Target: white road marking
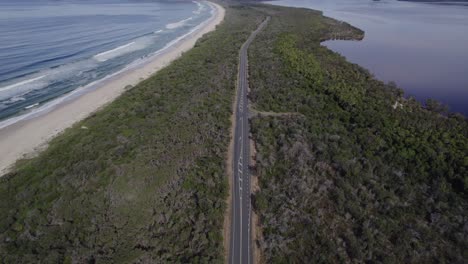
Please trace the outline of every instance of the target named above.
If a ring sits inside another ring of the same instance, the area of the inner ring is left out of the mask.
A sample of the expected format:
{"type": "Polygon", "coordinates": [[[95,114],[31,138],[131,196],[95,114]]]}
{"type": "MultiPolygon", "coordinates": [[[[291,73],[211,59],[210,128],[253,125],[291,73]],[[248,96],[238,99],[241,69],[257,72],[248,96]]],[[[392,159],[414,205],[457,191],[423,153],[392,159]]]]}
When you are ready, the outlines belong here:
{"type": "MultiPolygon", "coordinates": [[[[243,225],[243,207],[247,206],[247,221],[248,219],[247,228],[247,264],[251,262],[250,250],[251,228],[251,208],[252,208],[250,195],[251,187],[249,175],[249,168],[242,165],[245,157],[247,160],[247,167],[249,164],[249,155],[248,151],[249,147],[247,137],[244,141],[244,134],[248,132],[248,126],[247,119],[244,124],[244,115],[248,114],[248,105],[249,101],[246,97],[247,90],[249,86],[247,79],[249,75],[247,71],[248,69],[248,54],[247,49],[259,31],[262,30],[269,20],[267,19],[262,23],[258,29],[254,31],[248,39],[242,46],[239,56],[240,56],[240,61],[238,77],[237,88],[240,89],[236,95],[241,97],[238,100],[238,107],[237,116],[236,133],[240,133],[237,147],[238,153],[238,162],[237,166],[238,170],[237,175],[237,180],[239,185],[240,215],[240,229],[239,233],[240,235],[239,262],[242,263],[243,250],[242,243],[244,238],[243,225]],[[243,186],[247,189],[245,200],[246,204],[242,204],[243,196],[243,186]],[[243,174],[245,168],[247,182],[243,184],[243,174]],[[246,107],[246,112],[244,112],[244,103],[246,107]],[[246,153],[244,153],[244,148],[246,149],[246,153]]],[[[233,254],[231,261],[233,264],[235,259],[233,254]]],[[[235,246],[233,246],[231,253],[235,252],[235,246]]],[[[233,234],[232,244],[234,245],[235,241],[233,234]]],[[[239,220],[237,217],[234,221],[239,220]]],[[[236,234],[235,230],[232,231],[236,234]]],[[[236,201],[234,196],[234,201],[236,201]]],[[[236,217],[234,212],[234,217],[236,217]]]]}

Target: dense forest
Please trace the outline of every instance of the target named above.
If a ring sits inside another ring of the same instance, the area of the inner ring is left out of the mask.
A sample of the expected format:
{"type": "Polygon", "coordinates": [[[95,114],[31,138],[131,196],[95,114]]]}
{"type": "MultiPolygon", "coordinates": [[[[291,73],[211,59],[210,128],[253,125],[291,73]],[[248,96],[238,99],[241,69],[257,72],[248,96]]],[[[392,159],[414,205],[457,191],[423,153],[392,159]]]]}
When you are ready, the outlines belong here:
{"type": "Polygon", "coordinates": [[[336,37],[353,39],[362,37],[362,32],[344,23],[339,23],[310,10],[257,5],[256,8],[272,16],[271,22],[251,46],[249,55],[252,108],[257,112],[278,113],[257,116],[251,120],[253,136],[257,150],[255,173],[259,177],[260,191],[254,194],[255,210],[259,215],[263,235],[257,242],[262,251],[262,260],[266,263],[466,263],[468,256],[468,124],[466,118],[460,115],[447,113],[444,107],[432,100],[424,107],[414,99],[404,97],[403,92],[392,84],[385,84],[377,80],[366,70],[320,45],[321,41],[336,37]]]}
{"type": "Polygon", "coordinates": [[[129,90],[106,108],[74,126],[52,141],[46,151],[34,159],[22,161],[11,174],[0,178],[0,263],[222,263],[224,259],[222,231],[228,186],[225,170],[225,162],[229,139],[231,109],[237,74],[237,61],[239,48],[262,19],[254,11],[238,7],[227,8],[225,20],[216,30],[198,41],[195,48],[154,76],[129,90]]]}
{"type": "Polygon", "coordinates": [[[255,242],[261,250],[261,261],[268,263],[464,263],[468,258],[468,124],[465,117],[447,112],[446,108],[431,99],[423,106],[394,85],[379,82],[366,70],[319,44],[326,39],[361,39],[363,32],[345,23],[324,17],[320,12],[303,9],[225,2],[226,20],[213,32],[199,40],[194,48],[166,68],[126,92],[113,103],[68,130],[53,140],[47,149],[37,157],[19,162],[14,170],[0,180],[0,263],[222,263],[224,259],[222,231],[228,191],[226,164],[239,51],[241,45],[266,16],[271,16],[270,22],[251,45],[249,52],[252,112],[259,113],[251,118],[252,134],[257,151],[254,172],[260,183],[260,190],[253,194],[254,208],[260,218],[261,236],[255,242]]]}

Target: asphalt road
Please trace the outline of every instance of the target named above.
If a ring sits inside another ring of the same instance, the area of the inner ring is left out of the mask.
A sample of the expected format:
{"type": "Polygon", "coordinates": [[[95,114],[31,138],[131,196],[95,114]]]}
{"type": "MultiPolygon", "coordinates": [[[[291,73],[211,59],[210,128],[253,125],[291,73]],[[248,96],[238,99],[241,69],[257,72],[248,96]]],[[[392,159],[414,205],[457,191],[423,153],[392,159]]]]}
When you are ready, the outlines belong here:
{"type": "Polygon", "coordinates": [[[234,152],[233,159],[233,178],[231,228],[231,237],[229,262],[233,264],[244,263],[252,263],[251,244],[251,201],[249,163],[250,158],[249,143],[249,125],[248,118],[249,116],[247,95],[248,91],[248,58],[247,51],[250,44],[254,39],[258,32],[262,30],[270,20],[269,16],[250,36],[240,49],[239,70],[237,88],[237,103],[235,113],[234,152]]]}

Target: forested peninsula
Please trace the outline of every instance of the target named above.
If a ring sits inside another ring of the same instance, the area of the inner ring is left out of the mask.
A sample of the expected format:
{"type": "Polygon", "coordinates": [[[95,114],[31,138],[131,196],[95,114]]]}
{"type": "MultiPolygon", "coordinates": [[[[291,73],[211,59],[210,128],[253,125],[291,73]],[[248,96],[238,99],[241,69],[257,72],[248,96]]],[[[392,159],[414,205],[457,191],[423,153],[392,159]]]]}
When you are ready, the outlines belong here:
{"type": "Polygon", "coordinates": [[[235,97],[239,50],[250,34],[269,15],[271,20],[249,48],[250,101],[252,136],[256,152],[252,174],[260,183],[253,195],[253,209],[259,217],[254,241],[262,263],[465,263],[468,258],[468,123],[466,117],[448,112],[435,101],[424,106],[397,87],[377,80],[366,70],[320,44],[329,38],[360,39],[364,33],[348,24],[324,17],[321,12],[304,9],[222,1],[227,14],[221,26],[198,41],[195,47],[169,66],[126,92],[111,104],[57,136],[38,157],[19,161],[13,171],[0,179],[0,263],[224,263],[226,253],[223,243],[223,223],[226,212],[229,190],[227,160],[233,101],[235,97]]]}
{"type": "Polygon", "coordinates": [[[258,240],[265,263],[360,263],[368,261],[382,263],[463,263],[467,260],[468,210],[468,125],[465,116],[449,113],[436,101],[430,100],[425,108],[413,98],[406,98],[401,89],[377,80],[368,71],[319,44],[330,38],[356,38],[362,33],[345,23],[338,23],[312,10],[256,6],[273,17],[266,30],[258,36],[250,51],[251,92],[252,106],[259,114],[251,121],[253,135],[258,152],[256,156],[256,170],[261,188],[255,195],[255,210],[259,213],[263,236],[258,240]]]}

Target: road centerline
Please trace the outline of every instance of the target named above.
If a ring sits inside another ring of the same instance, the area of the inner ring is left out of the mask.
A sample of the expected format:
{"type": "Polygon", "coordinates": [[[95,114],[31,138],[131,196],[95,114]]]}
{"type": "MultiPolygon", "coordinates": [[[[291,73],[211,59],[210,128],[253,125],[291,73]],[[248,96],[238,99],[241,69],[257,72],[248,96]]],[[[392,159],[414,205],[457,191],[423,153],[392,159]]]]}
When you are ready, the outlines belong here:
{"type": "Polygon", "coordinates": [[[237,106],[234,110],[236,114],[234,132],[234,138],[238,139],[235,143],[233,161],[233,169],[237,161],[237,169],[233,170],[233,194],[232,204],[231,225],[231,232],[230,263],[250,263],[252,258],[250,246],[251,244],[251,213],[250,184],[249,165],[250,161],[249,142],[249,125],[248,120],[249,116],[248,99],[248,56],[247,49],[259,31],[263,29],[271,18],[268,17],[263,21],[242,46],[239,55],[239,70],[237,84],[237,106]]]}

